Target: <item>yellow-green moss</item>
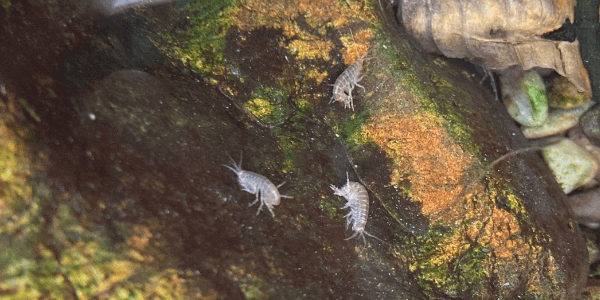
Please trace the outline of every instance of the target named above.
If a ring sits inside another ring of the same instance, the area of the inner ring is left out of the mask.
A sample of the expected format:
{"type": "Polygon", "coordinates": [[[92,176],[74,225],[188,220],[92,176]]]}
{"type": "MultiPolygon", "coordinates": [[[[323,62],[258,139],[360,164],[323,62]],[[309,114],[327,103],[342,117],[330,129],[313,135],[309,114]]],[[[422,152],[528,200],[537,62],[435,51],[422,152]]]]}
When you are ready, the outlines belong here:
{"type": "Polygon", "coordinates": [[[0,273],[5,280],[0,284],[0,289],[11,292],[11,299],[33,299],[45,295],[53,299],[67,299],[71,289],[81,298],[89,299],[105,291],[107,287],[117,284],[118,290],[111,294],[119,299],[119,295],[126,295],[135,299],[145,299],[154,296],[164,299],[183,298],[185,292],[181,284],[172,285],[178,275],[176,270],[172,269],[158,271],[146,266],[142,254],[131,255],[138,250],[114,252],[107,243],[108,239],[104,231],[91,231],[81,225],[67,204],[57,202],[48,186],[42,183],[36,184],[32,182],[34,186],[31,198],[22,200],[30,203],[26,207],[16,203],[12,207],[11,219],[19,221],[18,232],[11,230],[11,223],[4,218],[0,224],[0,234],[11,234],[10,246],[5,244],[8,240],[0,243],[4,251],[0,252],[0,264],[6,267],[0,273]],[[48,215],[44,209],[51,202],[57,205],[56,214],[48,215]],[[61,252],[49,248],[44,240],[52,237],[52,242],[61,252]],[[47,232],[43,233],[42,226],[48,226],[47,232]],[[126,280],[135,275],[137,280],[126,280]]]}
{"type": "Polygon", "coordinates": [[[195,70],[206,74],[210,74],[214,72],[222,72],[223,68],[223,55],[226,42],[225,37],[229,29],[234,24],[229,15],[237,10],[243,1],[231,0],[190,0],[182,10],[187,12],[190,27],[183,32],[184,37],[182,38],[167,34],[162,35],[171,44],[170,53],[195,70]]]}
{"type": "Polygon", "coordinates": [[[353,114],[347,118],[340,124],[335,129],[339,135],[340,135],[349,151],[352,151],[356,150],[368,142],[369,142],[369,138],[365,134],[363,127],[368,121],[370,114],[368,110],[364,110],[357,114],[353,114]]]}
{"type": "Polygon", "coordinates": [[[248,299],[268,299],[269,295],[273,293],[273,288],[270,287],[269,283],[265,280],[259,277],[248,275],[249,276],[241,280],[240,286],[247,300],[248,299]]]}
{"type": "Polygon", "coordinates": [[[409,265],[410,270],[418,274],[419,283],[425,291],[440,291],[449,296],[460,296],[467,292],[476,294],[483,286],[487,271],[484,264],[488,257],[489,250],[477,244],[471,245],[457,234],[457,229],[446,226],[440,223],[430,229],[428,233],[415,239],[414,243],[422,245],[414,255],[415,261],[409,265]]]}
{"type": "Polygon", "coordinates": [[[260,122],[266,125],[276,125],[280,124],[286,120],[291,112],[284,91],[275,88],[259,86],[252,93],[249,101],[244,104],[245,108],[249,110],[260,122]]]}
{"type": "Polygon", "coordinates": [[[302,150],[300,147],[300,143],[297,139],[293,134],[285,133],[281,133],[276,136],[279,142],[280,147],[283,152],[284,159],[282,172],[287,173],[297,169],[297,161],[296,156],[298,151],[302,150]]]}

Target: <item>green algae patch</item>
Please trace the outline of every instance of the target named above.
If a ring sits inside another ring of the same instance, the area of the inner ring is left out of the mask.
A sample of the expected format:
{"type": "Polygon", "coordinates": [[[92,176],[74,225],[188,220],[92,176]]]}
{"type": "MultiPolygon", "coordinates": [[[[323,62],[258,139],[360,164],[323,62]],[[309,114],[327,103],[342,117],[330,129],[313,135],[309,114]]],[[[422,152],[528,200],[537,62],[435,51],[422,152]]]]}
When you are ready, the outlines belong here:
{"type": "Polygon", "coordinates": [[[318,205],[322,211],[326,212],[328,217],[332,220],[341,219],[342,215],[339,210],[341,206],[339,205],[333,205],[335,204],[328,202],[330,201],[319,201],[318,205]]]}
{"type": "Polygon", "coordinates": [[[430,229],[426,235],[417,237],[414,242],[422,245],[414,257],[416,261],[409,266],[411,271],[417,272],[420,284],[426,291],[435,293],[440,292],[452,297],[460,297],[472,293],[476,294],[483,289],[484,280],[487,276],[487,272],[484,266],[489,254],[489,250],[477,244],[473,245],[461,235],[459,230],[451,228],[442,224],[438,224],[430,229]]]}
{"type": "Polygon", "coordinates": [[[280,133],[275,136],[279,142],[279,146],[283,152],[284,159],[282,172],[287,173],[297,169],[298,165],[297,156],[299,151],[301,151],[303,147],[303,142],[297,138],[294,134],[288,133],[280,133]]]}
{"type": "Polygon", "coordinates": [[[169,53],[179,59],[185,64],[202,73],[208,74],[219,73],[223,73],[223,55],[226,43],[226,35],[233,22],[230,15],[237,11],[243,2],[235,0],[190,0],[182,10],[186,12],[189,23],[189,27],[179,36],[168,34],[163,34],[163,37],[169,42],[170,46],[169,53]]]}
{"type": "Polygon", "coordinates": [[[549,81],[547,85],[548,87],[548,103],[550,107],[561,108],[568,109],[578,107],[589,101],[591,98],[591,91],[580,92],[573,83],[570,82],[567,78],[560,76],[554,76],[549,81]]]}
{"type": "Polygon", "coordinates": [[[338,126],[334,126],[334,130],[341,136],[346,146],[349,151],[354,151],[364,145],[368,142],[371,141],[368,136],[364,130],[364,126],[369,120],[370,114],[368,110],[364,110],[357,114],[353,114],[343,120],[338,126]]]}
{"type": "Polygon", "coordinates": [[[543,114],[547,113],[548,101],[545,89],[541,89],[534,85],[525,84],[525,88],[530,100],[532,103],[532,107],[534,111],[534,119],[544,119],[543,114]]]}
{"type": "Polygon", "coordinates": [[[240,281],[240,286],[247,300],[248,299],[267,299],[273,292],[273,288],[271,288],[269,283],[265,280],[259,277],[253,276],[249,276],[240,281]]]}
{"type": "MultiPolygon", "coordinates": [[[[17,299],[32,299],[46,296],[55,299],[69,299],[76,295],[81,299],[89,299],[101,294],[112,287],[116,290],[109,292],[114,296],[124,295],[140,299],[156,296],[164,299],[185,298],[184,279],[178,277],[176,269],[168,269],[158,271],[146,265],[155,259],[144,253],[147,245],[142,238],[148,238],[149,230],[140,230],[144,233],[141,237],[136,225],[126,236],[128,245],[123,245],[124,252],[114,252],[105,231],[96,229],[90,230],[81,224],[70,206],[55,199],[49,187],[42,183],[32,183],[33,190],[30,198],[21,200],[30,201],[29,206],[19,209],[13,208],[12,220],[21,220],[18,231],[11,230],[10,222],[3,216],[0,233],[10,234],[11,238],[0,243],[4,250],[0,256],[0,261],[5,268],[0,275],[5,279],[0,285],[1,290],[11,291],[11,296],[17,299]],[[56,210],[47,209],[55,205],[56,210]]],[[[78,200],[72,199],[70,205],[78,200]]]]}
{"type": "Polygon", "coordinates": [[[282,90],[266,87],[257,87],[257,89],[251,93],[251,99],[244,104],[246,109],[247,109],[262,123],[268,125],[277,125],[282,123],[289,118],[290,112],[290,108],[286,98],[287,98],[282,90]]]}

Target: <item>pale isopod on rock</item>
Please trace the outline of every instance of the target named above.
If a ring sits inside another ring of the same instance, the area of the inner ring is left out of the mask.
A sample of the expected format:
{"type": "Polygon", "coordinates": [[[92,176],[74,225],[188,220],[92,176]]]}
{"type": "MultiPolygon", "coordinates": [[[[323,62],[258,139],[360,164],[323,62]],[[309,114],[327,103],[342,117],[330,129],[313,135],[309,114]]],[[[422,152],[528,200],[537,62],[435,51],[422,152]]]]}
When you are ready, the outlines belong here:
{"type": "Polygon", "coordinates": [[[365,56],[360,56],[357,60],[340,75],[337,79],[334,84],[333,95],[329,103],[335,102],[339,102],[344,104],[344,108],[350,107],[354,111],[352,92],[355,86],[358,86],[364,89],[364,87],[357,83],[365,76],[361,74],[365,56]]]}
{"type": "Polygon", "coordinates": [[[292,198],[291,196],[281,195],[278,190],[285,182],[282,183],[276,186],[268,179],[262,175],[249,171],[243,170],[241,169],[242,159],[241,155],[239,165],[229,156],[234,166],[223,165],[234,172],[235,172],[238,177],[238,182],[242,188],[243,191],[256,195],[256,199],[249,206],[256,204],[260,200],[261,203],[258,209],[257,214],[258,216],[264,204],[265,205],[274,218],[273,206],[279,205],[281,197],[286,198],[292,198]]]}
{"type": "Polygon", "coordinates": [[[345,240],[347,240],[361,235],[366,248],[366,240],[364,236],[365,234],[385,243],[384,241],[373,235],[365,231],[365,227],[367,222],[369,210],[369,198],[367,189],[361,184],[357,182],[349,181],[348,172],[347,175],[347,183],[343,187],[338,188],[333,185],[329,185],[333,191],[335,195],[342,196],[348,201],[343,208],[350,208],[350,212],[345,216],[347,229],[351,224],[354,234],[345,240]]]}
{"type": "Polygon", "coordinates": [[[354,111],[352,92],[355,86],[358,86],[364,89],[364,87],[357,83],[361,81],[364,76],[362,72],[364,61],[367,60],[366,55],[358,56],[357,60],[345,70],[340,75],[336,80],[333,86],[333,94],[331,99],[329,103],[335,102],[339,102],[344,104],[344,108],[350,107],[354,111]]]}

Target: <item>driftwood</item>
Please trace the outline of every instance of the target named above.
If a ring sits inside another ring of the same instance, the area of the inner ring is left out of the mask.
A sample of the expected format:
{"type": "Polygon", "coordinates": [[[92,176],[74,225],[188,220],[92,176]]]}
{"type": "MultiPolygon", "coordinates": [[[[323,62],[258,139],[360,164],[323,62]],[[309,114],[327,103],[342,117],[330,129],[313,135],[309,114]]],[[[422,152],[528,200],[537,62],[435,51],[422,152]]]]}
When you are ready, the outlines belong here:
{"type": "Polygon", "coordinates": [[[465,58],[490,70],[501,70],[513,66],[521,66],[524,71],[535,67],[552,69],[575,85],[579,92],[591,92],[590,81],[580,56],[578,41],[571,42],[542,39],[543,34],[559,29],[567,19],[573,21],[575,0],[526,0],[522,1],[506,0],[433,0],[423,1],[401,0],[398,15],[408,33],[423,51],[439,54],[454,58],[465,58]]]}

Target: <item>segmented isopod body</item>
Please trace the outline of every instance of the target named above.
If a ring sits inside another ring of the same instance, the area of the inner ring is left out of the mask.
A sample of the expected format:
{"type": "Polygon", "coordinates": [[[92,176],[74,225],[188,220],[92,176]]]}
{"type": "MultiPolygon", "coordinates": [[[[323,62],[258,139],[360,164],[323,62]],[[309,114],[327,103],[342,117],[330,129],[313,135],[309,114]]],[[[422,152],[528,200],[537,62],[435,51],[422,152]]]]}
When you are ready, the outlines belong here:
{"type": "Polygon", "coordinates": [[[238,182],[242,188],[243,191],[256,195],[256,199],[249,206],[256,204],[260,200],[261,203],[256,214],[258,216],[264,204],[274,218],[273,206],[279,205],[281,197],[286,198],[293,198],[286,195],[281,195],[278,190],[285,182],[282,183],[276,186],[268,179],[262,175],[249,171],[243,170],[241,169],[242,157],[240,159],[239,166],[230,156],[233,166],[223,165],[234,172],[235,172],[238,178],[238,182]]]}
{"type": "Polygon", "coordinates": [[[335,102],[339,102],[344,104],[344,108],[350,107],[354,111],[352,92],[355,86],[358,86],[364,89],[364,87],[357,83],[365,76],[361,75],[364,61],[366,60],[365,55],[361,56],[338,77],[335,81],[333,91],[333,95],[329,103],[335,102]]]}
{"type": "Polygon", "coordinates": [[[381,241],[382,240],[365,231],[365,227],[367,222],[369,210],[369,198],[367,189],[361,184],[357,182],[350,182],[347,173],[347,183],[342,188],[338,188],[333,185],[330,186],[335,195],[342,196],[348,201],[343,208],[350,208],[350,212],[345,216],[347,229],[351,224],[354,234],[345,240],[351,239],[357,236],[361,236],[366,247],[366,240],[364,236],[365,234],[381,241]]]}

